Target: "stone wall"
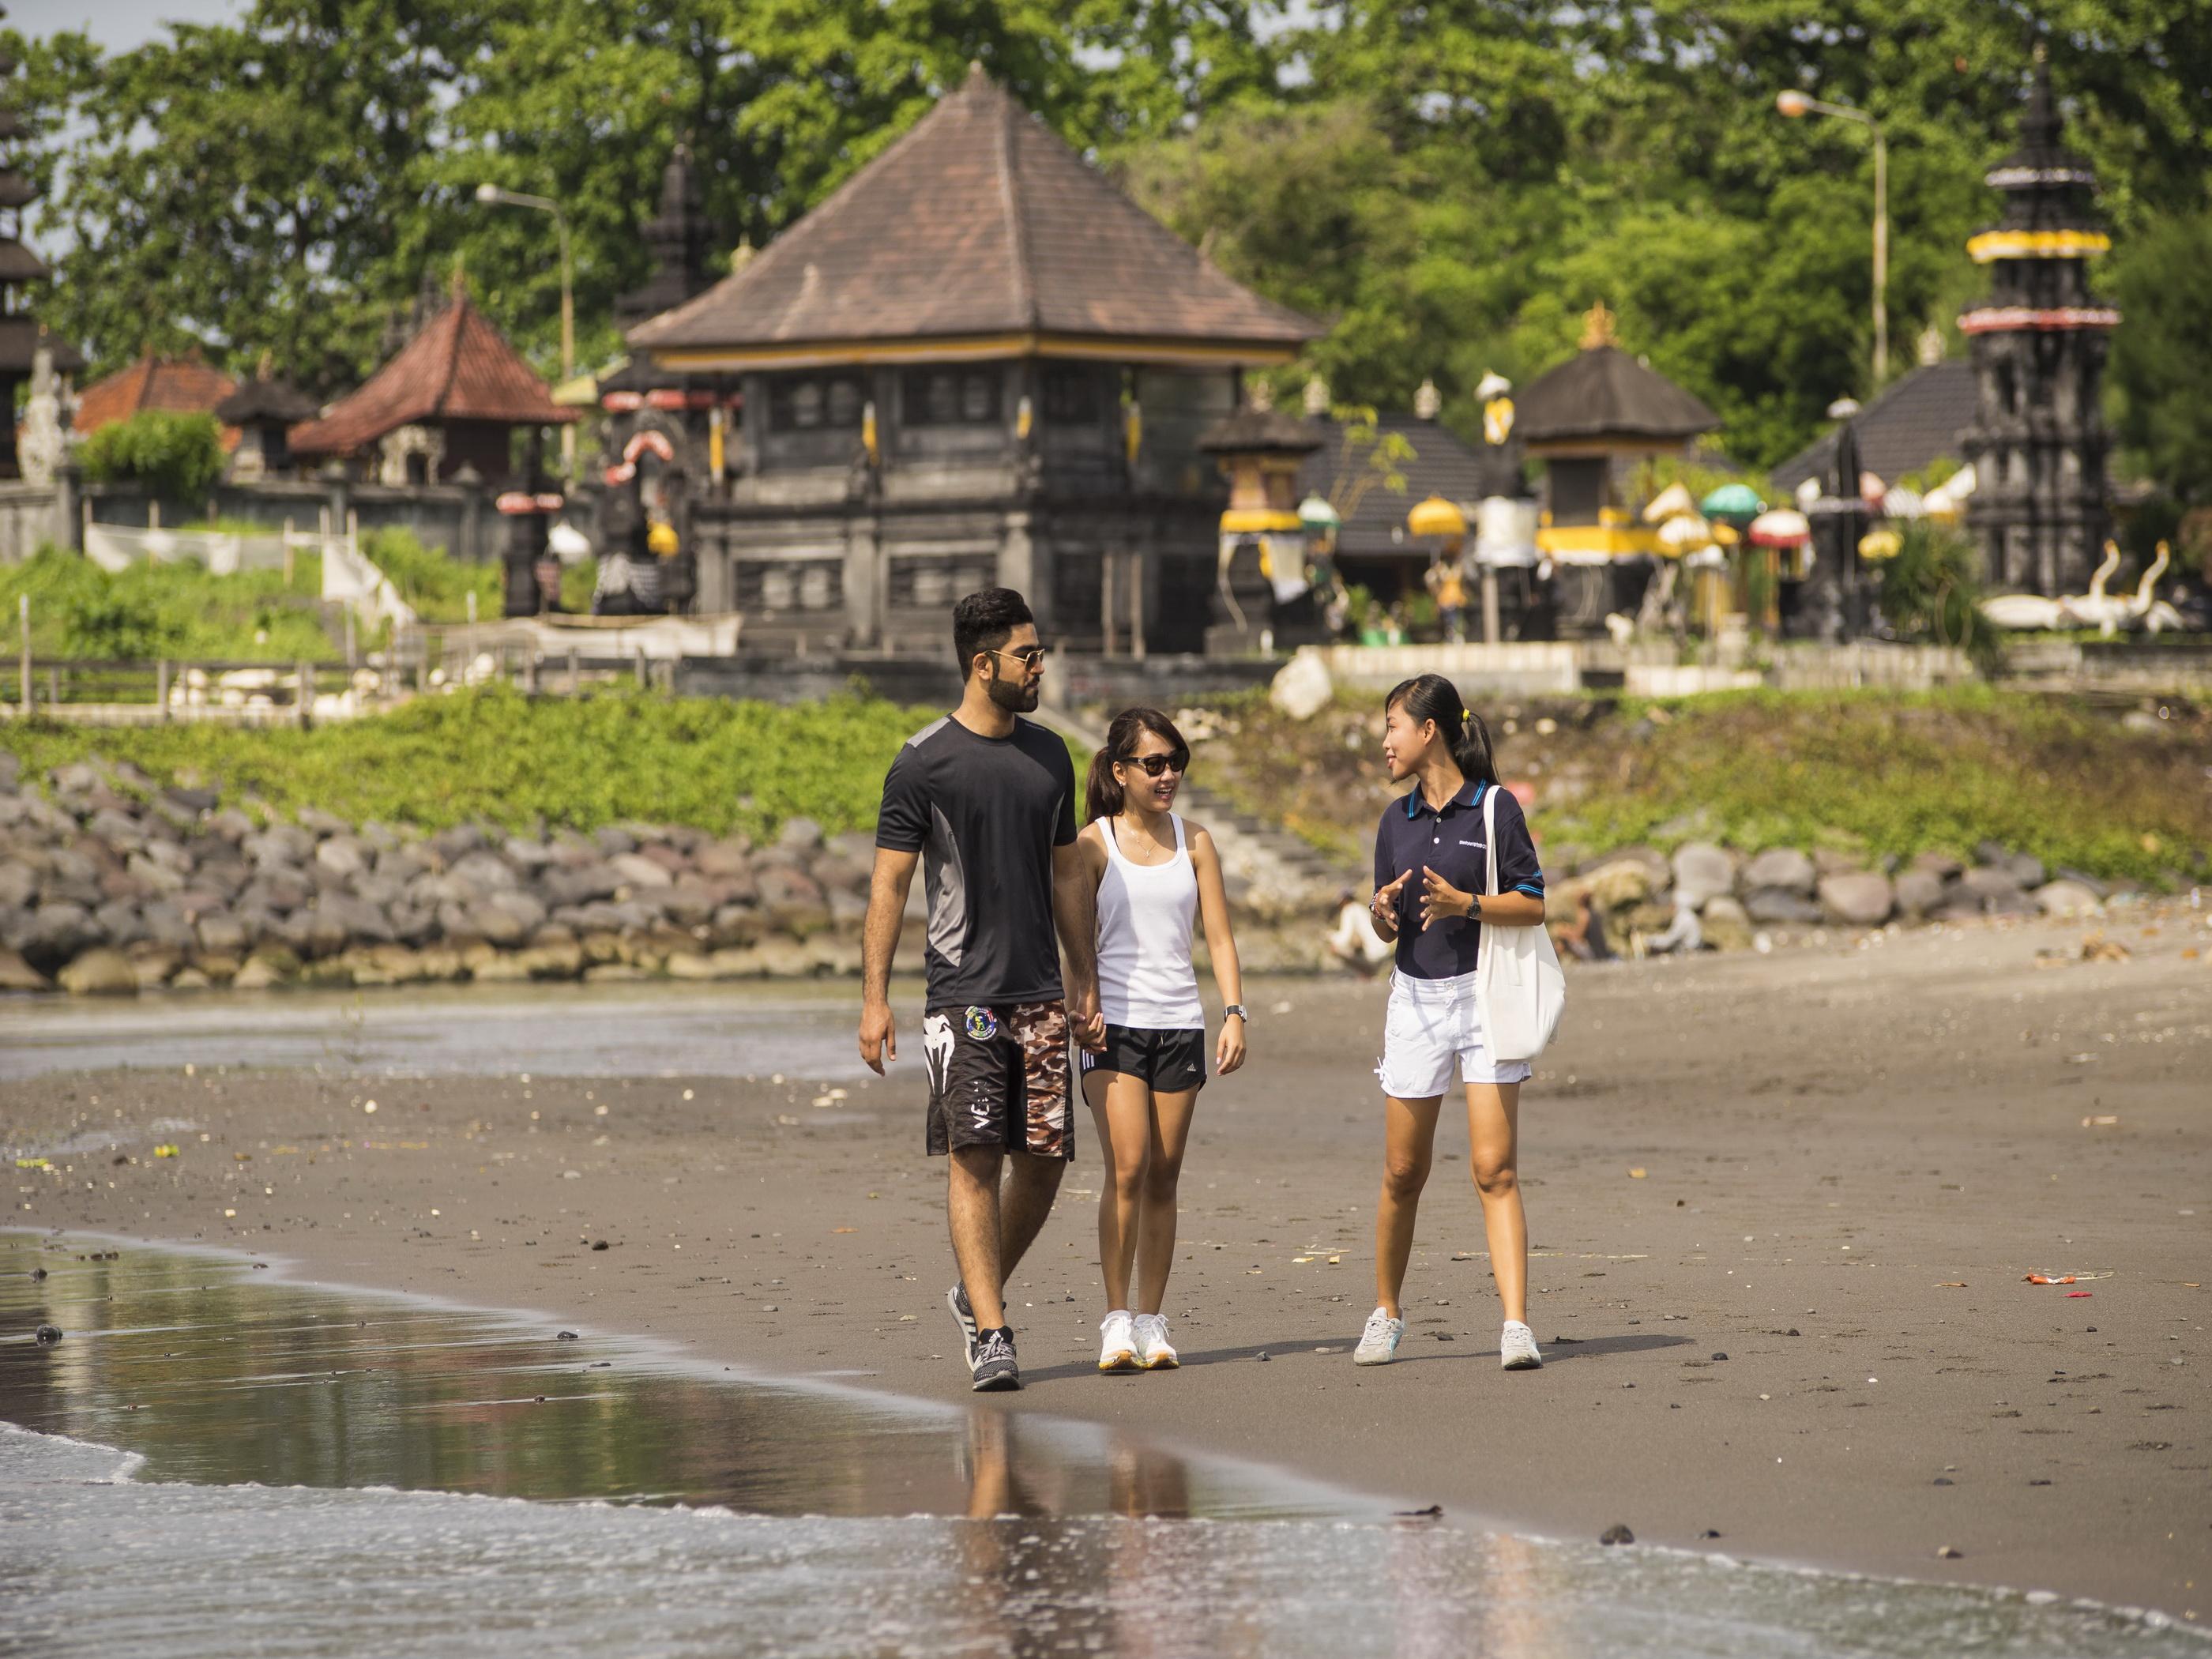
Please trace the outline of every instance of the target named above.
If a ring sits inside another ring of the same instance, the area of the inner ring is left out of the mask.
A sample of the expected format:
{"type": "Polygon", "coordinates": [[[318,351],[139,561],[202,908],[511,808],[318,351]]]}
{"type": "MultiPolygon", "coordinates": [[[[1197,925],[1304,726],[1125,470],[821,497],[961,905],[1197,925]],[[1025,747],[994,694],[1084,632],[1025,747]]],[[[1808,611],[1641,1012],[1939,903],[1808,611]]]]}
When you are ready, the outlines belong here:
{"type": "Polygon", "coordinates": [[[311,810],[296,823],[262,822],[200,790],[159,787],[133,768],[88,763],[58,769],[44,793],[21,787],[13,756],[0,752],[0,988],[121,992],[161,988],[382,985],[434,981],[611,980],[657,975],[697,980],[857,973],[872,844],[865,834],[824,837],[817,824],[793,819],[768,847],[678,828],[630,825],[583,834],[505,836],[473,825],[437,832],[343,822],[311,810]]]}

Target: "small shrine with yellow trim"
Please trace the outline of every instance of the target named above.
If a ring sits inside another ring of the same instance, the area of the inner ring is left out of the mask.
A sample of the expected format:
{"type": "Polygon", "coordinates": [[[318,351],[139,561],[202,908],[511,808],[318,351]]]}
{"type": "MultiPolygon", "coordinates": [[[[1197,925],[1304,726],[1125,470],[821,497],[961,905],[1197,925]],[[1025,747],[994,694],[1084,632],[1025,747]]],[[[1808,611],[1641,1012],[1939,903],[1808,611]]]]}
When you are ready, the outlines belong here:
{"type": "Polygon", "coordinates": [[[1681,452],[1692,439],[1720,425],[1719,416],[1698,398],[1620,349],[1615,342],[1613,314],[1601,301],[1586,313],[1579,352],[1522,388],[1515,425],[1529,456],[1541,460],[1545,467],[1535,544],[1554,566],[1559,629],[1568,637],[1597,632],[1606,613],[1621,602],[1611,569],[1620,560],[1640,560],[1661,551],[1656,529],[1642,524],[1628,483],[1635,461],[1681,452]]]}

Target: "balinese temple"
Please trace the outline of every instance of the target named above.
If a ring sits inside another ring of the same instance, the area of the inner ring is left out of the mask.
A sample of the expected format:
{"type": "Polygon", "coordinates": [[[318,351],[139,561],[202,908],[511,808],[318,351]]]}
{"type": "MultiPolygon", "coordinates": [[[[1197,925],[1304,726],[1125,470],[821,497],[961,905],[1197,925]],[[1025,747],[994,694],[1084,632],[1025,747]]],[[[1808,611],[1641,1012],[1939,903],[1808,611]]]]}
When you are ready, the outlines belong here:
{"type": "Polygon", "coordinates": [[[943,652],[951,600],[994,582],[1024,590],[1054,643],[1089,648],[1103,641],[1107,606],[1133,592],[1152,649],[1199,649],[1214,593],[1222,483],[1199,438],[1239,407],[1243,370],[1290,362],[1321,326],[1241,287],[1138,207],[976,68],[966,82],[815,210],[715,286],[629,331],[654,379],[680,371],[689,391],[737,398],[737,419],[718,459],[693,478],[682,533],[697,557],[700,609],[746,612],[749,641],[797,640],[891,651],[943,652]]]}
{"type": "Polygon", "coordinates": [[[1967,526],[1980,542],[1990,582],[2001,590],[2052,595],[2084,591],[2108,527],[2105,464],[2110,442],[2101,411],[2101,385],[2109,335],[2120,314],[2089,292],[2088,263],[2111,247],[2095,207],[2095,175],[2084,160],[2064,149],[2046,60],[2039,46],[2019,147],[1984,177],[2007,199],[2002,222],[1968,240],[1969,257],[1993,272],[1990,297],[1959,319],[1967,336],[1979,394],[1975,418],[1961,440],[1976,478],[1966,511],[1967,526]]]}
{"type": "Polygon", "coordinates": [[[340,459],[364,481],[400,486],[448,481],[465,465],[479,477],[499,482],[514,475],[520,464],[514,455],[515,433],[573,422],[576,414],[551,402],[547,386],[470,298],[457,269],[447,301],[363,386],[288,433],[289,453],[298,460],[340,459]]]}
{"type": "Polygon", "coordinates": [[[272,374],[271,359],[265,352],[254,374],[241,382],[214,408],[217,418],[238,434],[228,467],[229,477],[242,482],[285,476],[293,465],[287,434],[294,425],[316,417],[319,407],[314,399],[272,374]]]}
{"type": "Polygon", "coordinates": [[[1721,425],[1719,418],[1703,401],[1620,349],[1614,343],[1612,313],[1600,302],[1586,314],[1580,351],[1521,389],[1515,425],[1528,456],[1545,463],[1536,541],[1539,551],[1553,562],[1556,625],[1562,637],[1587,637],[1601,630],[1607,612],[1633,605],[1650,572],[1648,556],[1657,552],[1656,530],[1642,524],[1630,484],[1637,461],[1683,452],[1691,440],[1721,425]]]}
{"type": "Polygon", "coordinates": [[[32,378],[41,349],[48,353],[48,373],[66,377],[82,368],[84,361],[73,348],[46,335],[30,313],[28,289],[49,279],[49,269],[23,242],[23,214],[40,194],[21,162],[21,149],[29,133],[21,118],[5,102],[6,77],[12,76],[17,62],[0,51],[0,409],[7,411],[8,439],[0,447],[0,480],[23,477],[17,449],[15,415],[19,389],[32,378]]]}

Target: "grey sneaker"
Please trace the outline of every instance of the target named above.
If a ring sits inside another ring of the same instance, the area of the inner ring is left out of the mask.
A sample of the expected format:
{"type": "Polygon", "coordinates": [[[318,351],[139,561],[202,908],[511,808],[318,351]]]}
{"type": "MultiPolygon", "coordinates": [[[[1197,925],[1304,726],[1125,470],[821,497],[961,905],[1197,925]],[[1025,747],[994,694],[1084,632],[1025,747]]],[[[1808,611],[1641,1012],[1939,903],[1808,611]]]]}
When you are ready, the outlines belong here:
{"type": "Polygon", "coordinates": [[[1502,1369],[1510,1370],[1540,1369],[1543,1364],[1542,1358],[1528,1326],[1523,1322],[1506,1321],[1503,1326],[1500,1351],[1502,1369]]]}
{"type": "Polygon", "coordinates": [[[963,1285],[956,1284],[947,1293],[946,1303],[962,1333],[963,1358],[973,1370],[980,1331],[969,1300],[963,1285]]]}
{"type": "Polygon", "coordinates": [[[1007,1327],[981,1332],[971,1364],[974,1392],[1018,1390],[1021,1386],[1011,1329],[1007,1327]]]}
{"type": "Polygon", "coordinates": [[[1353,1357],[1355,1364],[1376,1365],[1391,1363],[1403,1336],[1405,1328],[1403,1319],[1390,1316],[1379,1304],[1370,1316],[1353,1357]]]}

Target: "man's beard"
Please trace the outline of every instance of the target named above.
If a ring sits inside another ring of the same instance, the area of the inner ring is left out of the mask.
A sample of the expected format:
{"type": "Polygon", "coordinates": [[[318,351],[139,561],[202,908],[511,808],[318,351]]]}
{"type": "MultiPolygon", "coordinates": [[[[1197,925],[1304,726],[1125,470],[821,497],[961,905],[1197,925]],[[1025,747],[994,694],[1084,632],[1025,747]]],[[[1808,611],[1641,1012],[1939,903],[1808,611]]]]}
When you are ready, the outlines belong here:
{"type": "Polygon", "coordinates": [[[1040,686],[1036,682],[1009,681],[1000,678],[994,668],[987,684],[988,695],[996,706],[1013,713],[1032,713],[1038,706],[1040,686]]]}

